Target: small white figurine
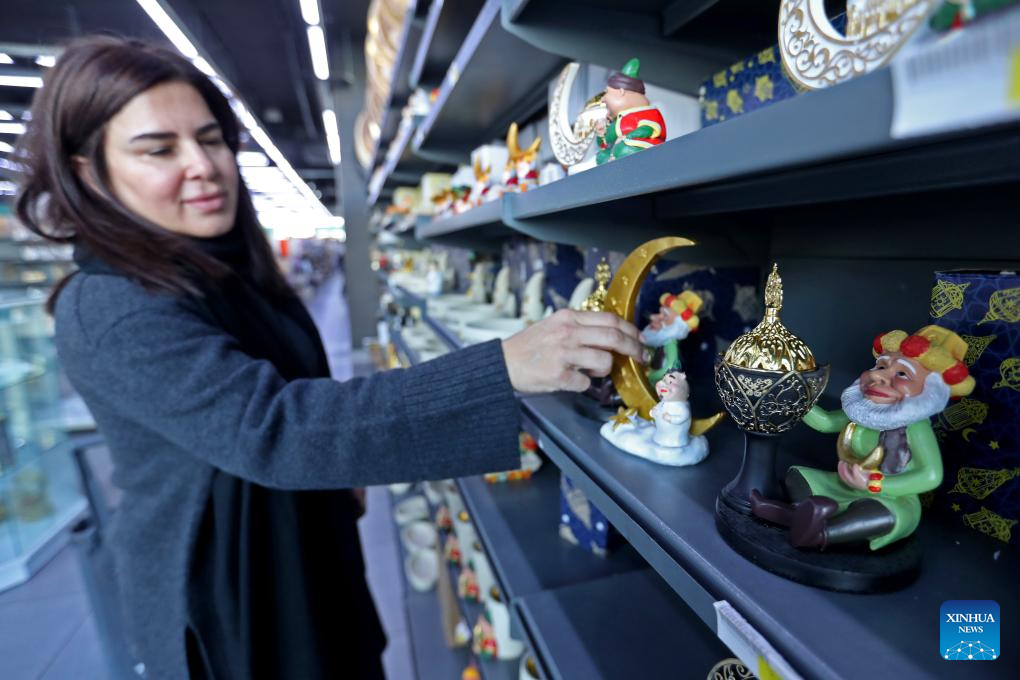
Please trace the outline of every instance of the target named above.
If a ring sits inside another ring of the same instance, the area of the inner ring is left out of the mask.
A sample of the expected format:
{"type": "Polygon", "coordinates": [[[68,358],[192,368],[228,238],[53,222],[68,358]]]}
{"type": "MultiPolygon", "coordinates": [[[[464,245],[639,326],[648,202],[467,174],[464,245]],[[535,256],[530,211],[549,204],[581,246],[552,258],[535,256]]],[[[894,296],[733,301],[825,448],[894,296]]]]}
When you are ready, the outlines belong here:
{"type": "Polygon", "coordinates": [[[692,420],[689,402],[689,386],[684,372],[670,371],[656,383],[655,388],[660,400],[651,411],[652,421],[645,420],[636,414],[627,414],[617,417],[603,425],[600,432],[603,437],[619,448],[629,453],[664,465],[679,466],[693,465],[702,461],[708,455],[708,443],[703,435],[690,436],[689,432],[692,420]]]}

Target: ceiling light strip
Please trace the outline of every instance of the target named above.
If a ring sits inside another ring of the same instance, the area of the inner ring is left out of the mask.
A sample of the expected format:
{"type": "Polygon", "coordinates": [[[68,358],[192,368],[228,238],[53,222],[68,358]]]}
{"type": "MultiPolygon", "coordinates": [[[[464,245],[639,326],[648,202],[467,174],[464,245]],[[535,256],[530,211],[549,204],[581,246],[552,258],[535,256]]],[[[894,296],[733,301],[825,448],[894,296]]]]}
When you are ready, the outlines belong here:
{"type": "Polygon", "coordinates": [[[325,109],[322,114],[323,122],[328,145],[331,163],[337,166],[341,161],[341,147],[336,115],[332,109],[325,109]]]}
{"type": "Polygon", "coordinates": [[[323,29],[319,26],[307,26],[307,33],[313,68],[313,72],[318,79],[324,81],[329,79],[329,69],[325,37],[323,29]]]}
{"type": "Polygon", "coordinates": [[[300,7],[302,17],[307,24],[311,26],[318,25],[321,19],[318,3],[318,0],[300,0],[300,7]]]}
{"type": "Polygon", "coordinates": [[[35,88],[41,88],[44,80],[38,76],[31,76],[9,75],[0,74],[0,86],[35,88]]]}

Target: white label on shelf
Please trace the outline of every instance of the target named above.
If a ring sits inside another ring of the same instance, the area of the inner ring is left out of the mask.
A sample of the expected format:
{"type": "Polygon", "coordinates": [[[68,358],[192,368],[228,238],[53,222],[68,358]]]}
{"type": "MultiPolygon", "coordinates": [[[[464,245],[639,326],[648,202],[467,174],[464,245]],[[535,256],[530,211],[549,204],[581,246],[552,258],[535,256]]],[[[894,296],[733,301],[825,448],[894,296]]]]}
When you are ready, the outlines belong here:
{"type": "Polygon", "coordinates": [[[714,603],[717,615],[717,637],[745,664],[746,668],[760,678],[780,678],[784,680],[797,680],[801,678],[761,634],[756,631],[725,599],[714,603]]]}
{"type": "Polygon", "coordinates": [[[990,17],[964,29],[954,31],[937,41],[897,60],[892,65],[894,107],[891,134],[895,139],[992,124],[1020,118],[1020,7],[999,16],[990,17]]]}

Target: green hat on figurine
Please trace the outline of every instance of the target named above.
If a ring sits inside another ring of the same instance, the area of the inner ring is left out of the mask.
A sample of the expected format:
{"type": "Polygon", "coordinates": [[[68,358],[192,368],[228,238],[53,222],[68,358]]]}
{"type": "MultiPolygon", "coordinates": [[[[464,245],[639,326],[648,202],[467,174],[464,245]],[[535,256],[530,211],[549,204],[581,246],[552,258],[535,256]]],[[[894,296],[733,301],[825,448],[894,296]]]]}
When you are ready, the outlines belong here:
{"type": "Polygon", "coordinates": [[[645,88],[643,81],[638,78],[640,66],[640,60],[637,58],[632,58],[618,71],[612,72],[607,81],[607,86],[613,88],[619,88],[644,94],[645,88]]]}

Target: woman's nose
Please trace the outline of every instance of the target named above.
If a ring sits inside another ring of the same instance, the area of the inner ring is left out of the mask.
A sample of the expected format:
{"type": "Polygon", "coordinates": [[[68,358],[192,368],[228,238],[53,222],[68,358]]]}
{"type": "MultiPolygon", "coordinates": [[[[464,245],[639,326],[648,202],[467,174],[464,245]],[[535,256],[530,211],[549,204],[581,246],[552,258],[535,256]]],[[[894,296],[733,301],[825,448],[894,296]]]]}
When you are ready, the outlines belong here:
{"type": "Polygon", "coordinates": [[[190,145],[184,156],[186,174],[188,179],[209,179],[213,178],[216,172],[216,168],[206,149],[200,144],[196,144],[190,145]]]}

